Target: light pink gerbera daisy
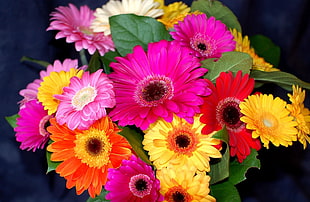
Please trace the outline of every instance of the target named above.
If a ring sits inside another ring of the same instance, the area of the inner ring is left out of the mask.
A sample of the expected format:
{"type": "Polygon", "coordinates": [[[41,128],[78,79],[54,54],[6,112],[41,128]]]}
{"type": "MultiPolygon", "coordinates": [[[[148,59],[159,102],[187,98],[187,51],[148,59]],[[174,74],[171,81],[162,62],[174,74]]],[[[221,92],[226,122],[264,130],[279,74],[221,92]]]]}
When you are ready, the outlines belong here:
{"type": "Polygon", "coordinates": [[[115,106],[115,95],[113,89],[112,81],[108,78],[106,74],[102,73],[102,68],[94,73],[90,74],[90,72],[85,72],[81,78],[75,77],[71,78],[69,87],[63,87],[64,92],[60,95],[55,95],[56,99],[60,100],[60,102],[56,114],[56,119],[59,124],[64,124],[66,123],[69,129],[73,130],[77,128],[82,130],[86,129],[91,125],[97,120],[107,115],[106,108],[111,108],[115,106]]]}
{"type": "Polygon", "coordinates": [[[81,69],[82,70],[86,70],[87,66],[85,65],[81,67],[78,67],[78,61],[77,59],[71,60],[73,59],[66,59],[62,62],[58,60],[55,60],[53,64],[48,65],[45,70],[40,71],[40,79],[36,79],[31,83],[27,85],[26,89],[22,89],[19,93],[23,98],[19,103],[21,104],[20,107],[23,107],[24,103],[25,103],[31,100],[36,100],[37,98],[38,89],[40,86],[40,84],[45,76],[49,76],[51,72],[70,71],[71,68],[81,69]]]}
{"type": "Polygon", "coordinates": [[[234,41],[234,37],[231,33],[227,28],[225,24],[211,16],[210,18],[207,18],[206,14],[190,14],[184,18],[184,21],[180,22],[174,26],[175,31],[170,32],[171,36],[177,41],[181,42],[182,46],[189,47],[194,51],[194,55],[202,60],[209,58],[220,58],[223,52],[234,51],[236,42],[234,41]]]}
{"type": "Polygon", "coordinates": [[[105,186],[105,189],[110,192],[106,195],[106,199],[110,200],[113,202],[136,201],[143,202],[154,202],[163,201],[163,196],[159,193],[160,185],[159,180],[155,178],[155,174],[150,165],[148,165],[140,159],[133,154],[129,160],[123,160],[121,165],[119,168],[109,169],[108,172],[108,180],[105,186]]]}
{"type": "Polygon", "coordinates": [[[19,116],[17,119],[17,127],[13,128],[16,133],[16,141],[21,142],[20,149],[25,150],[25,149],[30,150],[43,149],[49,138],[49,134],[46,130],[46,128],[49,124],[49,120],[52,116],[48,114],[44,108],[41,103],[36,100],[31,100],[24,104],[23,108],[21,108],[18,114],[19,116]]]}
{"type": "Polygon", "coordinates": [[[48,30],[59,30],[55,38],[57,39],[62,38],[66,38],[66,42],[71,43],[75,43],[75,47],[78,52],[83,49],[87,49],[90,54],[94,54],[97,49],[101,56],[102,55],[111,50],[114,50],[114,44],[112,40],[111,36],[105,36],[104,33],[95,33],[90,27],[93,20],[95,18],[94,13],[88,6],[81,6],[80,10],[72,4],[69,4],[69,7],[59,6],[61,7],[56,8],[56,11],[51,13],[52,18],[51,19],[52,21],[47,29],[48,30]]]}
{"type": "Polygon", "coordinates": [[[201,96],[209,95],[211,92],[206,81],[200,78],[208,71],[203,68],[199,68],[200,66],[198,59],[192,56],[189,49],[181,47],[179,43],[175,41],[170,42],[163,40],[162,41],[148,44],[148,52],[145,52],[141,46],[134,47],[133,52],[125,57],[116,57],[117,63],[111,63],[110,66],[115,70],[108,76],[113,79],[116,97],[116,106],[109,115],[111,116],[113,121],[118,121],[119,125],[123,126],[128,125],[135,125],[143,130],[147,129],[150,123],[154,122],[160,117],[171,123],[174,114],[193,124],[193,115],[200,112],[199,107],[203,102],[201,96]]]}

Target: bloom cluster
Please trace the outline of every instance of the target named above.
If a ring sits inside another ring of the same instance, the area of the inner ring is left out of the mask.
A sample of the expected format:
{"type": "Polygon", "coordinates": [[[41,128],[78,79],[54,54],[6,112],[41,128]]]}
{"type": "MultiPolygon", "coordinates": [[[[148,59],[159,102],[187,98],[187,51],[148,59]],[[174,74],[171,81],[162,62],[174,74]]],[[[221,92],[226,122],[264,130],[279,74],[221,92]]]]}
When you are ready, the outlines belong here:
{"type": "MultiPolygon", "coordinates": [[[[189,7],[180,1],[166,5],[161,0],[111,0],[93,12],[88,6],[77,7],[72,4],[58,7],[51,15],[51,22],[47,30],[57,30],[56,39],[65,38],[67,43],[74,43],[76,51],[87,50],[91,61],[80,65],[78,59],[57,60],[40,72],[40,78],[35,80],[20,92],[21,100],[14,130],[21,149],[28,150],[47,149],[49,169],[54,171],[66,179],[68,189],[75,187],[77,195],[87,190],[91,198],[100,197],[113,201],[213,201],[228,196],[215,190],[230,189],[225,182],[229,181],[232,187],[245,179],[236,178],[245,174],[230,172],[230,165],[244,167],[246,161],[259,167],[259,161],[256,157],[257,151],[264,147],[268,149],[270,145],[288,147],[298,140],[305,148],[310,141],[310,110],[304,106],[305,90],[310,85],[283,71],[256,54],[247,36],[243,36],[238,22],[233,13],[218,1],[197,0],[189,7]],[[277,79],[285,89],[293,91],[285,99],[261,92],[257,86],[271,81],[277,84],[277,79]],[[211,12],[216,8],[229,13],[228,20],[211,12]],[[285,76],[290,79],[286,82],[281,79],[285,76]]],[[[246,172],[247,169],[235,169],[235,172],[246,172]]]]}

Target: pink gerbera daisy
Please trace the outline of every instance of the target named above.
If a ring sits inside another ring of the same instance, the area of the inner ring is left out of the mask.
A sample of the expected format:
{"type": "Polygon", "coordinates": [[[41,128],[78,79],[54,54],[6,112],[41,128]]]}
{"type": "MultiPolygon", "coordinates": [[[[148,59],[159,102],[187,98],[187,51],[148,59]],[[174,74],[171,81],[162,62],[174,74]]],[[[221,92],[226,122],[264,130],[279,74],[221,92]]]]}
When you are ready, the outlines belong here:
{"type": "Polygon", "coordinates": [[[60,95],[55,95],[56,99],[60,100],[60,102],[56,114],[56,119],[59,124],[63,124],[66,123],[69,129],[73,130],[77,128],[82,130],[87,128],[91,125],[97,120],[105,116],[106,116],[106,108],[110,108],[114,107],[115,103],[115,95],[113,89],[112,81],[108,78],[106,74],[102,73],[102,68],[94,73],[90,74],[88,71],[83,74],[81,78],[75,77],[71,78],[69,87],[63,87],[63,93],[60,95]]]}
{"type": "Polygon", "coordinates": [[[210,18],[207,18],[206,14],[190,14],[185,17],[183,21],[175,25],[174,26],[175,31],[170,32],[171,36],[177,41],[181,42],[182,46],[189,47],[194,51],[194,55],[202,60],[209,58],[220,58],[223,52],[234,51],[236,42],[234,41],[234,37],[231,33],[227,28],[225,24],[211,16],[210,18]]]}
{"type": "Polygon", "coordinates": [[[94,13],[87,5],[80,7],[80,10],[72,4],[69,4],[69,7],[59,6],[61,7],[56,8],[56,11],[51,13],[51,17],[52,16],[50,25],[47,30],[59,30],[55,38],[57,39],[62,38],[66,38],[66,42],[71,43],[75,43],[75,47],[78,52],[83,49],[87,49],[90,54],[94,54],[97,49],[101,56],[110,50],[114,50],[114,44],[112,40],[111,36],[105,36],[104,33],[95,33],[90,27],[93,20],[95,18],[94,13]]]}
{"type": "Polygon", "coordinates": [[[110,200],[113,202],[136,201],[143,202],[154,202],[163,201],[163,196],[159,193],[160,185],[159,180],[155,178],[154,172],[151,167],[141,160],[134,155],[133,154],[129,160],[123,160],[120,167],[116,169],[108,169],[108,180],[105,186],[105,189],[110,192],[106,195],[106,199],[110,200]]]}
{"type": "Polygon", "coordinates": [[[238,104],[250,95],[254,88],[254,79],[250,78],[248,74],[242,75],[242,71],[238,71],[235,77],[231,71],[230,73],[222,72],[216,80],[216,86],[210,81],[208,81],[210,87],[212,91],[211,95],[204,98],[204,103],[201,107],[201,111],[203,115],[201,118],[201,122],[206,124],[201,133],[207,134],[222,129],[225,125],[229,135],[230,156],[237,156],[239,162],[242,162],[250,153],[252,148],[259,150],[261,147],[259,140],[252,138],[251,131],[246,129],[245,124],[239,119],[242,115],[238,104]]]}
{"type": "Polygon", "coordinates": [[[114,121],[119,121],[119,125],[123,126],[128,125],[135,125],[143,130],[147,129],[150,123],[155,122],[160,116],[168,122],[172,121],[174,112],[178,116],[193,124],[193,116],[200,112],[199,107],[203,102],[201,96],[205,96],[210,94],[210,90],[205,80],[200,78],[208,71],[203,68],[199,68],[200,66],[198,59],[190,55],[190,50],[186,48],[181,48],[180,44],[174,41],[170,42],[163,40],[162,41],[148,44],[148,52],[145,52],[141,46],[137,46],[133,49],[133,53],[129,54],[125,57],[116,57],[117,63],[111,63],[111,66],[115,71],[108,76],[113,79],[116,97],[116,107],[111,111],[110,115],[114,121]]]}
{"type": "Polygon", "coordinates": [[[17,119],[17,127],[13,128],[16,133],[16,141],[21,142],[20,149],[25,150],[25,149],[30,150],[43,149],[43,148],[48,140],[50,134],[46,130],[46,128],[49,124],[49,120],[52,116],[48,115],[47,111],[44,108],[41,103],[36,100],[31,100],[24,104],[23,108],[21,108],[18,114],[19,116],[17,119]]]}

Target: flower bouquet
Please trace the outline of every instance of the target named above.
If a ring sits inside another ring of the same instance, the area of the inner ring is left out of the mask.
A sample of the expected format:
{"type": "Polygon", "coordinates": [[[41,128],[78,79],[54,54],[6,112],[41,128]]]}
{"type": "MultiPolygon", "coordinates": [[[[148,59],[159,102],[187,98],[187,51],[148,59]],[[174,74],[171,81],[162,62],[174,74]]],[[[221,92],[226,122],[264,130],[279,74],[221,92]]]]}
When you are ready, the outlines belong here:
{"type": "Polygon", "coordinates": [[[19,113],[6,118],[16,133],[16,139],[20,144],[20,149],[34,152],[38,149],[45,149],[48,168],[47,172],[54,171],[65,178],[67,189],[75,188],[78,195],[86,191],[90,194],[89,201],[217,201],[241,201],[236,185],[246,179],[246,173],[250,167],[260,168],[260,161],[257,157],[260,148],[268,149],[270,144],[287,147],[299,141],[305,149],[309,142],[310,112],[304,105],[305,89],[310,89],[310,84],[300,80],[296,76],[282,71],[277,67],[279,60],[279,48],[266,37],[260,35],[249,38],[242,34],[242,29],[234,13],[219,1],[213,0],[196,0],[189,6],[182,2],[175,2],[167,5],[163,0],[110,0],[100,8],[92,10],[87,6],[77,7],[73,4],[58,7],[52,12],[50,26],[46,29],[57,32],[55,39],[65,38],[67,43],[73,43],[81,58],[68,58],[63,61],[56,60],[52,63],[24,58],[45,66],[38,77],[19,93],[22,97],[19,106],[19,113]],[[291,92],[284,98],[264,93],[261,87],[266,83],[273,83],[291,92]],[[269,46],[269,51],[261,51],[263,46],[269,46]]]}

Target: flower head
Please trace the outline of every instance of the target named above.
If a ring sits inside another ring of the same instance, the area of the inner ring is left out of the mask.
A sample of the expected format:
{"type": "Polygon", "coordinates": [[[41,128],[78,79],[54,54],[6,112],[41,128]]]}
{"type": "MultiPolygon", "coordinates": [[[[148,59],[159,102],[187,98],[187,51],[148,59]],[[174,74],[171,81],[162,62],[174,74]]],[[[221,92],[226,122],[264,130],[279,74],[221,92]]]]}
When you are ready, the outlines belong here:
{"type": "Polygon", "coordinates": [[[255,70],[267,71],[268,72],[275,71],[279,71],[279,69],[273,67],[273,65],[265,61],[264,58],[258,56],[255,52],[254,47],[253,49],[250,45],[250,41],[247,36],[242,37],[242,33],[239,32],[235,29],[234,29],[230,31],[233,35],[236,42],[236,46],[235,51],[247,53],[251,56],[253,60],[253,64],[252,69],[255,70]]]}
{"type": "Polygon", "coordinates": [[[115,94],[116,98],[116,106],[109,115],[111,116],[113,121],[119,121],[118,124],[122,126],[129,125],[135,125],[143,130],[160,117],[164,118],[166,121],[171,122],[174,113],[192,123],[194,114],[199,112],[199,106],[203,103],[202,96],[210,94],[206,81],[200,78],[205,74],[207,70],[200,67],[198,60],[190,55],[190,51],[185,48],[181,48],[179,44],[174,41],[170,42],[163,40],[162,41],[148,44],[148,52],[145,52],[141,46],[137,46],[133,49],[133,53],[129,54],[125,57],[116,57],[117,63],[111,63],[110,65],[115,71],[108,75],[114,83],[115,94]]]}
{"type": "Polygon", "coordinates": [[[233,40],[233,36],[227,28],[225,24],[218,20],[213,17],[207,18],[206,14],[192,14],[185,17],[183,21],[174,26],[175,31],[170,32],[171,36],[177,41],[181,42],[182,46],[191,48],[194,52],[194,55],[202,60],[209,58],[220,58],[223,52],[233,51],[235,48],[235,41],[233,40]]]}
{"type": "Polygon", "coordinates": [[[296,127],[298,131],[297,136],[298,141],[303,144],[304,150],[308,144],[306,143],[310,143],[310,135],[309,137],[310,131],[310,113],[309,109],[304,106],[305,95],[305,91],[300,88],[300,87],[293,85],[293,94],[288,94],[289,100],[290,98],[291,104],[286,105],[288,110],[289,110],[291,117],[292,115],[298,124],[297,127],[296,127]]]}
{"type": "Polygon", "coordinates": [[[293,117],[289,116],[289,112],[286,108],[287,103],[279,97],[274,98],[272,94],[268,95],[264,94],[256,94],[250,96],[242,102],[240,104],[241,113],[245,115],[240,118],[240,120],[246,123],[246,128],[252,130],[252,138],[258,138],[258,136],[266,148],[269,148],[269,142],[273,143],[276,146],[282,145],[287,147],[288,145],[292,145],[292,141],[297,141],[297,130],[295,127],[298,123],[295,121],[293,121],[293,117]]]}
{"type": "Polygon", "coordinates": [[[208,82],[212,92],[211,96],[204,97],[204,103],[201,107],[201,114],[202,112],[201,122],[206,124],[202,130],[202,134],[208,134],[214,131],[217,131],[221,129],[225,126],[228,132],[229,136],[230,156],[236,156],[241,163],[251,152],[251,148],[259,150],[261,146],[259,140],[252,138],[251,131],[246,129],[245,124],[239,119],[242,115],[240,111],[239,104],[242,101],[254,90],[254,79],[250,78],[248,74],[242,75],[242,71],[238,71],[235,77],[232,72],[222,72],[216,80],[216,86],[210,80],[208,82]]]}
{"type": "Polygon", "coordinates": [[[96,50],[102,55],[111,50],[114,50],[114,44],[110,36],[106,36],[102,33],[95,33],[90,27],[91,23],[95,17],[93,11],[89,7],[85,6],[80,7],[80,10],[72,4],[69,4],[69,7],[59,6],[54,13],[53,11],[51,15],[52,16],[50,25],[47,30],[57,30],[59,31],[56,36],[56,39],[62,38],[66,38],[66,43],[75,43],[75,47],[78,52],[83,49],[87,49],[90,54],[94,54],[96,50]]]}
{"type": "Polygon", "coordinates": [[[106,3],[106,4],[101,7],[103,8],[97,8],[95,14],[93,14],[97,17],[93,20],[91,28],[96,32],[102,32],[106,35],[110,35],[111,34],[109,22],[109,17],[116,15],[123,14],[134,14],[142,16],[147,16],[155,18],[160,16],[163,14],[163,10],[158,8],[160,4],[159,3],[154,1],[155,0],[121,0],[123,1],[117,0],[111,0],[106,3]]]}
{"type": "Polygon", "coordinates": [[[201,130],[205,124],[201,124],[199,120],[200,116],[196,114],[193,124],[190,124],[183,119],[175,116],[172,122],[168,123],[163,120],[159,120],[152,124],[145,132],[144,139],[142,143],[144,145],[144,149],[148,151],[151,160],[157,169],[161,169],[171,164],[180,167],[184,165],[190,165],[201,171],[210,171],[210,164],[209,166],[210,157],[215,158],[221,158],[220,151],[213,146],[220,144],[220,140],[212,138],[212,134],[206,135],[201,134],[201,130]]]}
{"type": "Polygon", "coordinates": [[[66,187],[69,189],[75,186],[76,188],[76,193],[79,195],[87,190],[91,197],[101,194],[100,193],[107,180],[108,169],[119,167],[123,159],[128,159],[131,155],[131,148],[126,139],[118,134],[120,130],[110,119],[109,117],[103,117],[102,119],[98,120],[86,130],[71,130],[65,125],[59,125],[55,119],[51,119],[51,126],[48,127],[48,130],[51,134],[50,138],[54,141],[46,149],[51,152],[51,161],[60,161],[61,163],[57,166],[56,171],[58,173],[67,180],[66,187]]]}
{"type": "Polygon", "coordinates": [[[49,76],[45,76],[40,84],[40,86],[38,89],[38,100],[43,104],[44,108],[44,109],[48,110],[48,114],[52,114],[56,112],[57,109],[59,104],[59,100],[55,98],[55,95],[64,93],[63,92],[63,88],[69,85],[70,83],[70,79],[75,76],[79,77],[79,79],[82,75],[84,71],[76,69],[71,67],[70,71],[51,72],[49,76]]]}
{"type": "Polygon", "coordinates": [[[122,161],[122,165],[118,168],[108,170],[108,180],[105,186],[105,189],[110,192],[106,195],[106,199],[110,200],[114,202],[135,201],[148,202],[153,201],[155,202],[163,200],[163,196],[159,193],[160,184],[159,180],[155,178],[154,172],[150,166],[134,155],[132,155],[130,159],[122,161]]]}
{"type": "Polygon", "coordinates": [[[56,114],[56,119],[58,123],[62,124],[66,123],[69,129],[73,130],[77,128],[80,129],[86,129],[97,120],[101,118],[106,115],[106,108],[112,108],[115,104],[115,100],[112,82],[107,76],[106,74],[102,73],[102,68],[94,73],[90,74],[88,71],[83,74],[81,78],[75,77],[71,78],[69,87],[63,87],[63,94],[53,96],[60,101],[56,114]]]}
{"type": "Polygon", "coordinates": [[[209,188],[210,176],[206,175],[206,172],[196,172],[195,167],[191,167],[187,165],[177,169],[170,166],[157,171],[156,175],[160,182],[160,191],[164,196],[164,201],[171,202],[176,202],[183,201],[187,202],[192,201],[210,201],[214,202],[217,200],[209,194],[210,190],[209,188]]]}
{"type": "Polygon", "coordinates": [[[43,149],[45,145],[49,139],[50,134],[45,130],[49,123],[49,119],[53,116],[48,115],[46,110],[44,110],[43,105],[36,100],[31,100],[25,103],[24,102],[24,107],[20,109],[19,114],[18,112],[19,117],[17,119],[17,127],[13,128],[16,133],[16,140],[21,143],[20,148],[23,150],[27,149],[28,151],[31,150],[35,151],[37,149],[43,149]]]}

